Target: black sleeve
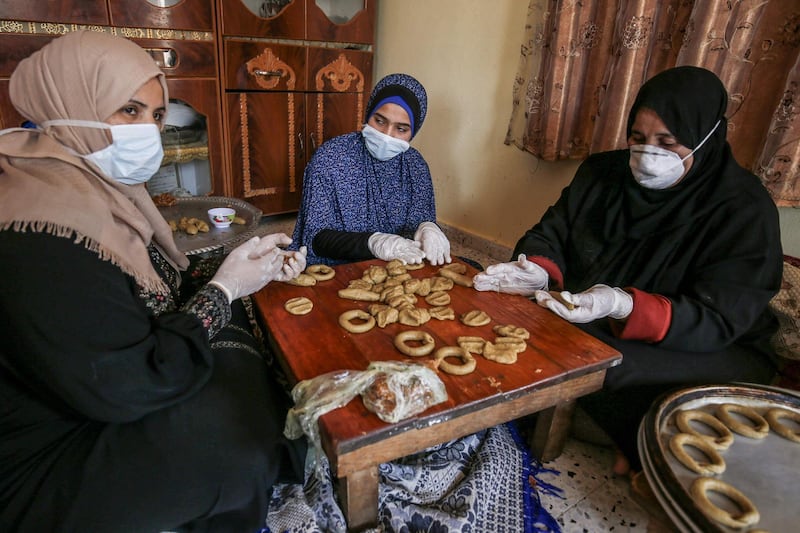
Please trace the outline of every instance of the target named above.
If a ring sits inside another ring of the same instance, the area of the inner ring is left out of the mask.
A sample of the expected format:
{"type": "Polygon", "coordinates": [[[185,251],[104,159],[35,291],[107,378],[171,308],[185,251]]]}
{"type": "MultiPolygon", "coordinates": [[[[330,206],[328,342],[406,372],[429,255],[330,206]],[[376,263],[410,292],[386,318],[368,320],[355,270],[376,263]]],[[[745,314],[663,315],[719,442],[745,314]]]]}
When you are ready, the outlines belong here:
{"type": "Polygon", "coordinates": [[[327,229],[318,232],[313,241],[312,245],[316,255],[333,259],[342,260],[350,260],[357,261],[375,258],[368,248],[368,241],[373,232],[352,232],[327,229]]]}
{"type": "Polygon", "coordinates": [[[0,366],[22,384],[50,402],[94,420],[122,422],[138,419],[148,413],[176,403],[195,393],[207,382],[212,370],[212,357],[206,328],[199,318],[188,312],[165,313],[156,317],[147,308],[134,281],[112,262],[103,260],[72,239],[34,233],[20,233],[0,230],[0,334],[6,340],[0,348],[0,366]]]}

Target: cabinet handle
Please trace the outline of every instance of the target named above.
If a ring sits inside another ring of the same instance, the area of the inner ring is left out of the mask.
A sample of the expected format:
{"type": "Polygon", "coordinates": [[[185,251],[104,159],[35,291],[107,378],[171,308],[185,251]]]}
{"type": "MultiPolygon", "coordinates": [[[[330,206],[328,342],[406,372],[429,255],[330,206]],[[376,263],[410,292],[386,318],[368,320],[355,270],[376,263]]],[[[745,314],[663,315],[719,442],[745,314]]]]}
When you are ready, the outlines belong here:
{"type": "Polygon", "coordinates": [[[279,71],[270,71],[258,69],[256,69],[252,71],[254,75],[258,76],[267,77],[281,77],[282,73],[279,71]]]}
{"type": "Polygon", "coordinates": [[[302,159],[305,155],[304,154],[304,148],[303,137],[302,133],[298,133],[297,136],[299,144],[300,156],[302,159]]]}
{"type": "Polygon", "coordinates": [[[311,151],[312,155],[316,150],[317,148],[317,144],[314,133],[310,133],[309,136],[311,151]]]}

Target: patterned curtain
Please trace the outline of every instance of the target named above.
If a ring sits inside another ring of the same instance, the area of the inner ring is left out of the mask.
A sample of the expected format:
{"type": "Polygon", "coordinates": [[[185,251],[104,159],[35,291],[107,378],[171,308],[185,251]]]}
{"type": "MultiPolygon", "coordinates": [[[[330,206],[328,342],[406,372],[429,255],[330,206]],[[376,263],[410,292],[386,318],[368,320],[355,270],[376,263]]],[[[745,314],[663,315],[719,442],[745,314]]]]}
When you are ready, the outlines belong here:
{"type": "Polygon", "coordinates": [[[795,0],[530,0],[524,41],[514,91],[513,109],[506,140],[544,160],[583,159],[590,153],[626,147],[626,117],[641,84],[655,74],[672,66],[697,65],[717,73],[729,91],[729,139],[738,162],[759,176],[779,206],[800,206],[800,4],[795,0]]]}

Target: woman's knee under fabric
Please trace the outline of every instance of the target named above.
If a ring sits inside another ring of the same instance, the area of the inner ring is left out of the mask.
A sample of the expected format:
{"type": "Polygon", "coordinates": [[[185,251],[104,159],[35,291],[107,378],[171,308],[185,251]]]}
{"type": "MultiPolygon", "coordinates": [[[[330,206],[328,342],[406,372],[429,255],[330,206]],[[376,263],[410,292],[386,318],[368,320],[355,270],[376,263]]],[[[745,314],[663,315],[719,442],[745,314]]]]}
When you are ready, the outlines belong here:
{"type": "Polygon", "coordinates": [[[637,341],[622,340],[613,336],[606,325],[597,322],[578,326],[585,331],[618,350],[623,356],[621,364],[608,370],[604,386],[607,390],[620,390],[630,387],[652,385],[661,388],[737,381],[759,383],[767,383],[774,377],[775,367],[766,355],[749,348],[737,345],[730,345],[726,350],[714,352],[684,352],[667,350],[655,345],[637,341]]]}
{"type": "Polygon", "coordinates": [[[602,390],[580,399],[579,404],[596,423],[605,430],[629,460],[633,469],[641,469],[637,448],[637,432],[641,421],[653,404],[665,393],[685,387],[738,381],[756,383],[768,383],[774,375],[774,367],[767,357],[759,352],[735,345],[724,351],[707,353],[674,352],[641,342],[620,340],[612,336],[605,326],[594,323],[579,326],[584,330],[620,351],[623,357],[621,364],[608,370],[602,390]]]}
{"type": "Polygon", "coordinates": [[[152,414],[134,423],[108,426],[83,468],[86,475],[76,496],[71,519],[78,530],[110,531],[134,520],[137,530],[176,527],[202,516],[205,521],[218,514],[251,518],[255,528],[265,517],[269,487],[279,480],[299,482],[302,478],[305,445],[299,441],[287,441],[282,434],[285,409],[271,400],[278,385],[270,380],[262,360],[251,352],[232,348],[215,350],[215,368],[211,379],[196,395],[171,407],[152,414]]]}

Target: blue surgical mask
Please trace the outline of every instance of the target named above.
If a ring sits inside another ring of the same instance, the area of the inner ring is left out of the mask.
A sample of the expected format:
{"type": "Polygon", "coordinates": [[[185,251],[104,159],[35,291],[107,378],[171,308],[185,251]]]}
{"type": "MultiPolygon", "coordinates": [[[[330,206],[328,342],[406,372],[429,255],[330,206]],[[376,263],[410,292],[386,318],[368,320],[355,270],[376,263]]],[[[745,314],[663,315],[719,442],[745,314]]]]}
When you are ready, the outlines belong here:
{"type": "Polygon", "coordinates": [[[381,161],[386,161],[408,150],[410,146],[408,142],[385,134],[366,124],[362,128],[362,135],[365,141],[366,147],[372,156],[381,161]]]}
{"type": "Polygon", "coordinates": [[[106,175],[123,184],[132,185],[146,182],[159,170],[163,157],[163,150],[159,127],[155,124],[136,124],[110,125],[103,122],[72,120],[67,120],[45,121],[40,125],[44,128],[50,125],[87,127],[110,130],[112,135],[112,144],[100,150],[87,155],[80,155],[94,164],[106,175]]]}

